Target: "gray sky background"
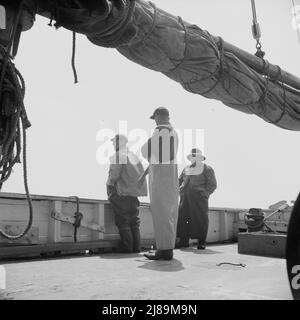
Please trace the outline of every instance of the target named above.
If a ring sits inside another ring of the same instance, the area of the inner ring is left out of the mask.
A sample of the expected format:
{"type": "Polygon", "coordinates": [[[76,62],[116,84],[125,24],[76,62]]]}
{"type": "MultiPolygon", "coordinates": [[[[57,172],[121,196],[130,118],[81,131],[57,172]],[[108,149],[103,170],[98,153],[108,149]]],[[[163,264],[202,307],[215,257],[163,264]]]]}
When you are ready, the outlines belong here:
{"type": "MultiPolygon", "coordinates": [[[[210,206],[243,207],[266,207],[278,200],[294,200],[300,189],[300,133],[284,130],[268,124],[257,117],[244,114],[231,109],[216,101],[186,92],[180,85],[160,74],[137,65],[125,58],[115,50],[95,46],[82,36],[77,37],[76,63],[80,84],[73,84],[71,65],[72,33],[65,30],[50,28],[46,19],[38,17],[34,27],[22,35],[19,52],[15,62],[25,79],[27,87],[25,102],[32,126],[28,131],[28,167],[30,191],[34,194],[59,195],[106,199],[105,183],[107,176],[108,165],[99,165],[96,160],[96,152],[102,142],[96,140],[97,133],[104,128],[110,128],[117,132],[119,121],[127,121],[128,131],[139,128],[145,129],[149,134],[154,124],[149,118],[154,108],[163,105],[170,109],[172,125],[180,129],[204,129],[206,162],[215,169],[219,187],[210,199],[210,206]]],[[[191,0],[154,0],[157,6],[205,29],[250,52],[255,52],[255,43],[251,34],[251,22],[252,18],[250,0],[211,0],[207,1],[191,0]]],[[[256,5],[262,32],[263,49],[267,52],[266,58],[271,62],[300,77],[300,46],[297,40],[297,32],[291,27],[292,15],[291,0],[257,0],[256,5]]],[[[18,166],[2,190],[6,192],[24,192],[21,166],[18,166]]]]}

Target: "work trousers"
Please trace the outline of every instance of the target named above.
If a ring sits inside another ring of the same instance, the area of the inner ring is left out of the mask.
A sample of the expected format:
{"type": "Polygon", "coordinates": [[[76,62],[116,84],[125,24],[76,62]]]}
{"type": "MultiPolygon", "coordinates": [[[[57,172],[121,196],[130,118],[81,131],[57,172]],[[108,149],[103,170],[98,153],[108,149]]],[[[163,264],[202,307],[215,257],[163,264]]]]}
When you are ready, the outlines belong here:
{"type": "Polygon", "coordinates": [[[140,224],[139,211],[139,201],[137,197],[127,196],[120,196],[115,193],[109,199],[112,205],[114,213],[115,219],[115,223],[118,229],[120,234],[121,244],[120,249],[124,252],[140,252],[140,232],[139,228],[140,224]]]}

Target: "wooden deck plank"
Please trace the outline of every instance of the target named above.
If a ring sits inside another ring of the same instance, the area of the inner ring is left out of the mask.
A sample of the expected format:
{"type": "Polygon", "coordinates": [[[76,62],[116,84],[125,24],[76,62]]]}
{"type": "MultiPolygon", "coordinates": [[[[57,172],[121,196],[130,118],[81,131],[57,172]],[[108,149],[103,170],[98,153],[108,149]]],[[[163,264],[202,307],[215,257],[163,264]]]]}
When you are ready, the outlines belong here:
{"type": "MultiPolygon", "coordinates": [[[[16,257],[25,256],[37,256],[44,253],[59,252],[79,252],[83,250],[88,250],[106,248],[114,248],[118,246],[119,240],[100,240],[96,241],[86,241],[74,243],[57,243],[38,245],[14,246],[4,247],[0,247],[0,259],[12,258],[16,257]]],[[[154,240],[147,239],[145,240],[141,240],[142,247],[147,248],[154,244],[154,240]]]]}

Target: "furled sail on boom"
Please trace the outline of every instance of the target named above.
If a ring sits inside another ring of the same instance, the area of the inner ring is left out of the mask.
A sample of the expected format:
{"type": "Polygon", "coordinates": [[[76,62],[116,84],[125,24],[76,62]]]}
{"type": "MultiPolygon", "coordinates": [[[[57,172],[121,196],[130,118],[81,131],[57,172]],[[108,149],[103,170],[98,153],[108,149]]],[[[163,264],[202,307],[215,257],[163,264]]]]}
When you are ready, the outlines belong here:
{"type": "MultiPolygon", "coordinates": [[[[300,130],[300,80],[294,76],[296,87],[284,81],[286,73],[276,66],[276,69],[263,59],[257,58],[262,68],[255,68],[239,55],[230,51],[230,46],[221,39],[211,35],[206,31],[156,7],[153,3],[140,0],[108,0],[89,1],[79,1],[82,5],[70,4],[74,1],[55,1],[58,5],[53,12],[53,16],[57,24],[73,31],[85,34],[92,43],[105,47],[113,47],[129,59],[147,68],[161,72],[173,80],[178,82],[188,91],[212,99],[216,99],[228,106],[245,113],[257,115],[264,120],[279,127],[292,130],[300,130]]],[[[44,15],[51,9],[41,0],[38,9],[38,13],[44,15]]]]}

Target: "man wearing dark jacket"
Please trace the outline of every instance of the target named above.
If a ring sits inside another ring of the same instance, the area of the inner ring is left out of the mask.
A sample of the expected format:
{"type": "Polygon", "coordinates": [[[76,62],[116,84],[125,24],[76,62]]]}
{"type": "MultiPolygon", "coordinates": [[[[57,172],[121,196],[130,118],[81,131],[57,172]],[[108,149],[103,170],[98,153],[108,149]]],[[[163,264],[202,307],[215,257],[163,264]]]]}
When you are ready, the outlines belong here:
{"type": "Polygon", "coordinates": [[[208,204],[209,196],[214,192],[217,187],[217,183],[214,171],[211,167],[203,162],[205,159],[200,149],[193,148],[191,152],[187,157],[191,162],[191,165],[186,167],[181,174],[179,178],[180,192],[180,197],[179,212],[177,228],[177,236],[180,240],[175,247],[189,247],[189,239],[198,239],[198,249],[205,249],[209,223],[208,210],[208,204]]]}

